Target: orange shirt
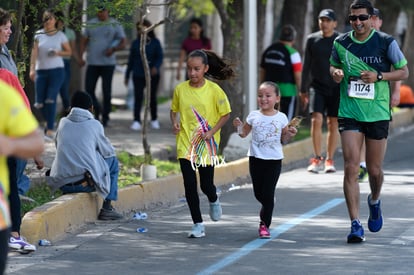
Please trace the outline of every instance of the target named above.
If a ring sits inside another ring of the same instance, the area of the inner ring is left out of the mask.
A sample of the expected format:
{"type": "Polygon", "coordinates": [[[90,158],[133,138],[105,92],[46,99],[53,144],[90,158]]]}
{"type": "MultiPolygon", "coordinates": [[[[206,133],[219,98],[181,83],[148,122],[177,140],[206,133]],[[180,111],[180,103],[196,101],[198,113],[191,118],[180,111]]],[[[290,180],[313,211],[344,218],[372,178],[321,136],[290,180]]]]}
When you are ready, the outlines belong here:
{"type": "Polygon", "coordinates": [[[400,104],[414,104],[414,93],[410,86],[406,85],[407,84],[402,84],[400,88],[400,104]]]}

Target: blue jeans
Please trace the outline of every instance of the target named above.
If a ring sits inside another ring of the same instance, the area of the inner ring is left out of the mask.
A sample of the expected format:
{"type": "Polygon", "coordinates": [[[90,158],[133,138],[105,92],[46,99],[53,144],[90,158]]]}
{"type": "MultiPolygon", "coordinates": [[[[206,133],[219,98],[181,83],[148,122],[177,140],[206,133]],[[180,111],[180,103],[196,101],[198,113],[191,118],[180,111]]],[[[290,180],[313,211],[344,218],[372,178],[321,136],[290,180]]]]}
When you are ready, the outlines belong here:
{"type": "Polygon", "coordinates": [[[71,60],[69,59],[63,59],[64,63],[64,68],[65,74],[64,81],[60,90],[60,96],[62,101],[63,109],[67,111],[70,106],[70,101],[69,103],[70,98],[69,93],[69,88],[71,76],[71,60]]]}
{"type": "Polygon", "coordinates": [[[27,160],[18,158],[16,160],[16,171],[17,179],[18,193],[21,195],[23,195],[27,193],[30,187],[30,180],[28,176],[24,174],[25,169],[27,164],[27,160]]]}
{"type": "Polygon", "coordinates": [[[56,69],[38,70],[36,71],[35,88],[36,93],[35,98],[35,102],[44,105],[40,108],[43,116],[47,123],[47,129],[52,130],[54,129],[55,118],[56,114],[56,104],[57,96],[62,86],[64,79],[65,75],[64,68],[54,68],[56,69]]]}
{"type": "MultiPolygon", "coordinates": [[[[105,159],[107,165],[108,165],[110,173],[110,191],[108,195],[105,199],[113,201],[116,201],[118,198],[118,178],[119,170],[118,159],[115,157],[111,157],[105,159]]],[[[78,185],[74,186],[66,185],[63,186],[59,188],[64,194],[69,193],[91,192],[95,191],[95,187],[78,185]]]]}
{"type": "Polygon", "coordinates": [[[99,120],[99,116],[102,112],[102,122],[105,124],[109,119],[109,114],[111,110],[112,81],[113,75],[115,69],[115,65],[98,66],[92,65],[88,65],[86,72],[85,86],[86,92],[90,94],[92,98],[95,111],[95,117],[99,120]],[[100,76],[102,81],[103,103],[102,107],[97,99],[95,91],[96,85],[100,76]]]}

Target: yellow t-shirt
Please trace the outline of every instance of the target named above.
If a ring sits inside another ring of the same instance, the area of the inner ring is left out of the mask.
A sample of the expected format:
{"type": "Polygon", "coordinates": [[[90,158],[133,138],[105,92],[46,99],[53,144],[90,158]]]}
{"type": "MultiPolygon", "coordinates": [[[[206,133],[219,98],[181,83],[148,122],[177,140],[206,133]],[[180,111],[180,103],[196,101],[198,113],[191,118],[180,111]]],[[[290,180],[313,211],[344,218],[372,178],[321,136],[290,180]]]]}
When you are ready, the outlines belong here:
{"type": "Polygon", "coordinates": [[[189,85],[189,81],[183,82],[176,86],[173,96],[171,108],[173,112],[179,113],[180,117],[180,131],[176,138],[177,142],[177,159],[184,158],[199,164],[211,164],[215,162],[211,159],[217,157],[217,153],[220,142],[220,130],[214,134],[214,138],[207,142],[200,138],[200,134],[215,126],[221,117],[231,112],[230,104],[225,93],[218,84],[206,79],[205,83],[202,87],[196,88],[189,85]]]}
{"type": "MultiPolygon", "coordinates": [[[[4,82],[0,80],[0,134],[11,137],[19,137],[24,136],[34,131],[38,127],[38,123],[34,116],[30,112],[23,100],[16,90],[4,82]]],[[[0,230],[6,229],[10,224],[8,201],[7,197],[9,192],[9,177],[7,164],[7,160],[5,156],[0,156],[0,230]]]]}

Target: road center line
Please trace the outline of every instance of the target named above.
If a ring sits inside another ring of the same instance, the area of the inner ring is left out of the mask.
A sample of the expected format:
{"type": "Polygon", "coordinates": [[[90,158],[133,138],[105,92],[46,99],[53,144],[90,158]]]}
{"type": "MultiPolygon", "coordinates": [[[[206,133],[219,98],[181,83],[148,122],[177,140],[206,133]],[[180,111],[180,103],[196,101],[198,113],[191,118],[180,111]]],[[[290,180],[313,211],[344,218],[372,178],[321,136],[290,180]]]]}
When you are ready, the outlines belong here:
{"type": "Polygon", "coordinates": [[[270,241],[276,238],[281,234],[298,225],[310,219],[331,209],[344,202],[344,198],[337,198],[331,200],[320,206],[308,212],[303,214],[298,217],[288,221],[285,223],[271,230],[271,239],[256,239],[248,243],[233,253],[221,260],[207,268],[199,272],[198,275],[202,275],[211,274],[218,271],[231,264],[255,250],[261,247],[270,241]]]}

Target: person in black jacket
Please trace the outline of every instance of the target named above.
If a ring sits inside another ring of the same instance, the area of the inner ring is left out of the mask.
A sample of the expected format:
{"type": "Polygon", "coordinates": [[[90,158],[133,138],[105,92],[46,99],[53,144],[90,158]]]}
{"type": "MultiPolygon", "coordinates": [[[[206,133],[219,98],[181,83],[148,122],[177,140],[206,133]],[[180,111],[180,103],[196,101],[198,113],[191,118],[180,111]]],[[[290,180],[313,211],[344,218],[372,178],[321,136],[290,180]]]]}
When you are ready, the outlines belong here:
{"type": "Polygon", "coordinates": [[[320,12],[318,21],[320,30],[309,35],[307,39],[304,60],[302,75],[301,94],[300,92],[302,107],[305,109],[309,103],[309,112],[311,115],[311,135],[313,143],[314,155],[310,160],[310,164],[307,169],[310,172],[317,173],[322,170],[327,173],[336,172],[333,159],[338,139],[338,124],[337,117],[339,105],[339,84],[335,83],[329,73],[329,60],[333,43],[338,34],[335,30],[337,24],[335,12],[331,9],[325,9],[320,12]],[[327,126],[328,130],[327,137],[327,149],[325,162],[322,156],[322,129],[323,121],[325,114],[327,117],[327,126]]]}

